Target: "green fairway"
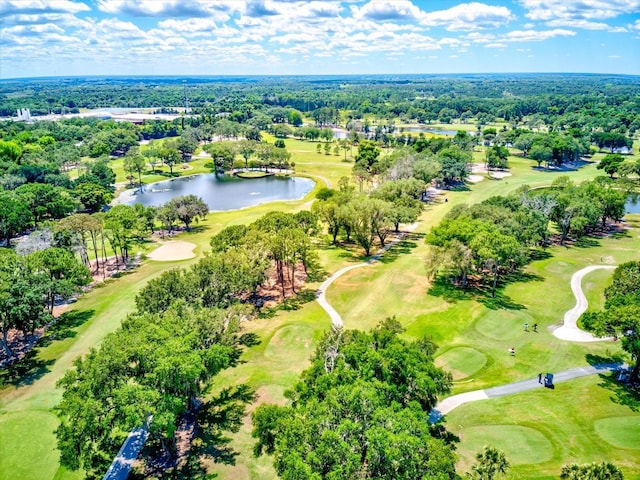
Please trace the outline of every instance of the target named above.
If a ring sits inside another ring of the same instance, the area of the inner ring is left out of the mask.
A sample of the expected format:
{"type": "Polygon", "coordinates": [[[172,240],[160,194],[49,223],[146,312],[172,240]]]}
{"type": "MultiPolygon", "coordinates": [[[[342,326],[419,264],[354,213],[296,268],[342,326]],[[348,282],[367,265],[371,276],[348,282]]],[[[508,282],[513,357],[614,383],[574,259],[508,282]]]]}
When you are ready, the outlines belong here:
{"type": "Polygon", "coordinates": [[[625,396],[610,380],[597,376],[592,376],[557,384],[555,390],[539,389],[519,394],[470,403],[456,408],[445,417],[445,426],[461,440],[457,448],[460,470],[465,471],[474,460],[474,454],[485,445],[491,445],[505,451],[512,467],[507,478],[520,479],[557,479],[563,465],[575,462],[580,463],[610,461],[621,467],[627,479],[637,479],[640,471],[640,457],[637,453],[640,423],[640,417],[637,412],[640,402],[625,396]]]}
{"type": "MultiPolygon", "coordinates": [[[[423,236],[456,204],[477,202],[489,197],[509,193],[523,185],[548,185],[561,174],[581,182],[599,173],[592,163],[573,173],[532,169],[535,163],[521,157],[510,156],[512,177],[470,185],[468,190],[448,191],[425,209],[417,229],[374,264],[348,272],[327,290],[327,299],[342,316],[346,328],[369,329],[387,317],[395,316],[407,329],[405,337],[413,339],[427,335],[439,344],[437,363],[451,371],[456,381],[452,393],[460,393],[534,377],[540,371],[554,371],[586,364],[588,356],[607,359],[621,352],[618,343],[575,344],[558,340],[550,333],[575,302],[569,286],[570,276],[584,266],[601,262],[601,256],[613,265],[637,258],[640,250],[640,215],[628,217],[629,232],[593,240],[572,246],[548,248],[513,281],[499,286],[497,298],[456,289],[444,282],[434,283],[426,277],[423,259],[427,251],[423,236]],[[538,333],[524,332],[523,323],[539,323],[538,333]],[[506,349],[516,347],[517,355],[511,358],[506,349]]],[[[15,382],[0,387],[0,478],[77,479],[81,475],[59,467],[54,435],[57,419],[50,409],[61,399],[55,383],[80,355],[99,345],[104,336],[116,329],[127,313],[133,311],[135,294],[151,279],[170,268],[192,264],[207,251],[210,236],[228,225],[252,222],[271,210],[292,211],[309,208],[316,192],[328,182],[335,188],[340,177],[350,175],[353,157],[317,154],[316,143],[285,139],[298,173],[318,180],[316,187],[305,199],[289,202],[275,202],[237,211],[212,213],[198,227],[175,238],[195,243],[197,258],[182,262],[144,262],[139,268],[86,294],[75,304],[72,325],[60,336],[35,351],[34,368],[15,382]],[[30,448],[19,448],[12,439],[28,437],[30,448]]],[[[589,462],[610,457],[629,473],[640,470],[640,460],[634,460],[637,447],[637,410],[611,401],[614,394],[595,377],[559,384],[555,391],[544,390],[465,405],[447,416],[447,427],[462,438],[459,449],[463,470],[486,442],[505,450],[514,468],[512,478],[553,478],[568,461],[589,462]]],[[[258,402],[286,403],[285,390],[292,387],[324,332],[330,327],[329,317],[315,301],[292,311],[278,311],[275,316],[245,323],[246,332],[255,333],[261,342],[245,351],[239,365],[216,376],[212,392],[242,382],[257,390],[258,402]]],[[[240,431],[231,435],[233,446],[239,453],[234,466],[214,464],[210,468],[224,479],[276,479],[270,456],[252,457],[251,420],[247,417],[240,431]]],[[[362,260],[362,250],[354,246],[338,247],[321,240],[319,258],[327,274],[362,260]]],[[[612,272],[598,271],[586,276],[583,286],[593,309],[600,308],[612,272]]],[[[205,160],[195,160],[189,174],[204,170],[205,160]]],[[[167,177],[150,175],[142,178],[145,182],[167,177]]],[[[147,244],[143,251],[151,251],[155,244],[147,244]]]]}

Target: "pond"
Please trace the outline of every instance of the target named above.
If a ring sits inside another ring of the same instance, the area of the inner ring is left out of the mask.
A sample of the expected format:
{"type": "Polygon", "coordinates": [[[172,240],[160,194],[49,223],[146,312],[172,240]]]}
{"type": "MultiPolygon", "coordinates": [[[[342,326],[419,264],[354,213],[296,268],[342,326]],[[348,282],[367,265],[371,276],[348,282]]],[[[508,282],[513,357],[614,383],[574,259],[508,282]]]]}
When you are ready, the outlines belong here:
{"type": "Polygon", "coordinates": [[[626,203],[625,208],[625,213],[640,213],[640,196],[638,195],[630,195],[626,203]]]}
{"type": "Polygon", "coordinates": [[[294,200],[301,199],[314,188],[315,183],[312,179],[297,177],[285,177],[273,176],[249,179],[243,179],[226,175],[205,174],[178,178],[146,185],[142,193],[138,191],[121,199],[121,203],[130,205],[140,203],[146,206],[159,206],[178,196],[193,194],[202,198],[212,211],[220,211],[233,210],[279,200],[294,200]]]}

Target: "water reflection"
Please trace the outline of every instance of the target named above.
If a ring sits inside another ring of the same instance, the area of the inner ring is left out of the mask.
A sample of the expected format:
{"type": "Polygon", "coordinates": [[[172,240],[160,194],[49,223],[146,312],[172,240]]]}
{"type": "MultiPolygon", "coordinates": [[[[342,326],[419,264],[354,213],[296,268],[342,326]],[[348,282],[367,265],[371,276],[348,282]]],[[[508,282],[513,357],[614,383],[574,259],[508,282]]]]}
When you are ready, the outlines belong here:
{"type": "Polygon", "coordinates": [[[159,206],[178,196],[193,194],[203,198],[210,210],[219,211],[233,210],[268,202],[280,200],[292,200],[301,199],[314,188],[315,182],[309,178],[291,177],[280,177],[274,176],[251,179],[242,179],[232,176],[208,174],[177,178],[152,184],[146,187],[142,193],[138,192],[122,202],[129,205],[139,203],[148,206],[159,206]]]}

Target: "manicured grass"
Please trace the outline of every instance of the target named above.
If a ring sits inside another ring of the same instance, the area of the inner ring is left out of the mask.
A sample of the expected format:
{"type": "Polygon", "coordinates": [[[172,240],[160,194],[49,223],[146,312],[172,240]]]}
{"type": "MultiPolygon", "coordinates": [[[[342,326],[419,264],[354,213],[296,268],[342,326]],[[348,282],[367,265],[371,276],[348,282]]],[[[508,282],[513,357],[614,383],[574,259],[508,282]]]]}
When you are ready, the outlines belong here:
{"type": "Polygon", "coordinates": [[[640,450],[640,416],[624,416],[622,417],[616,417],[600,419],[593,423],[597,433],[604,441],[615,447],[622,449],[631,449],[640,450]]]}
{"type": "Polygon", "coordinates": [[[454,381],[463,379],[472,375],[483,368],[487,362],[486,355],[471,347],[456,346],[443,352],[436,360],[436,365],[446,368],[453,376],[454,381]]]}
{"type": "MultiPolygon", "coordinates": [[[[337,281],[327,292],[329,300],[342,315],[347,328],[369,329],[386,317],[395,315],[407,329],[407,339],[429,335],[441,346],[437,362],[448,367],[462,382],[454,384],[454,394],[532,377],[542,370],[554,371],[585,364],[587,354],[607,358],[619,352],[619,344],[607,343],[585,345],[562,342],[552,336],[549,328],[561,321],[562,314],[573,305],[568,279],[577,270],[607,255],[616,263],[638,258],[640,216],[630,217],[631,233],[587,242],[568,248],[552,248],[529,266],[519,280],[500,287],[497,300],[456,290],[445,284],[432,284],[425,274],[422,260],[427,250],[423,237],[453,206],[465,202],[477,202],[494,195],[504,195],[523,185],[548,185],[560,175],[569,175],[578,182],[598,174],[593,163],[575,172],[558,172],[533,169],[534,162],[513,155],[510,159],[512,176],[501,180],[486,180],[458,191],[449,191],[425,210],[418,229],[375,264],[354,270],[337,281]],[[539,333],[524,332],[521,325],[526,321],[540,324],[539,333]],[[518,356],[510,357],[505,350],[515,345],[518,356]]],[[[0,478],[15,478],[8,473],[18,463],[25,469],[23,478],[78,478],[78,474],[57,466],[57,450],[48,454],[5,448],[19,430],[28,431],[31,439],[43,448],[55,445],[53,431],[58,422],[50,409],[61,397],[54,384],[72,364],[73,359],[99,344],[105,335],[117,328],[127,312],[133,311],[135,294],[150,279],[165,270],[194,263],[198,258],[183,262],[146,262],[140,268],[85,295],[75,306],[75,311],[87,313],[88,319],[70,329],[71,335],[38,349],[36,359],[42,367],[20,384],[0,389],[0,478]]],[[[592,449],[576,436],[596,419],[615,417],[637,418],[637,414],[610,402],[610,392],[584,378],[586,392],[579,398],[561,397],[563,385],[536,400],[537,411],[533,419],[522,395],[515,406],[506,398],[465,406],[448,415],[449,426],[453,431],[455,415],[469,408],[479,408],[469,426],[497,425],[511,427],[521,426],[541,432],[553,448],[553,457],[538,465],[524,462],[514,469],[517,479],[556,474],[567,459],[583,462],[593,459],[592,449]],[[579,417],[556,412],[558,400],[566,411],[577,405],[588,405],[579,417]],[[502,415],[487,416],[494,415],[494,404],[503,409],[502,415]],[[573,445],[566,451],[556,445],[573,445]]],[[[214,381],[213,392],[236,383],[246,383],[256,390],[259,402],[286,403],[284,392],[293,385],[323,333],[331,326],[328,317],[315,301],[295,311],[280,311],[273,317],[247,322],[245,329],[259,336],[260,344],[246,350],[238,367],[222,372],[214,381]]],[[[327,181],[335,188],[340,177],[349,175],[353,161],[343,162],[343,156],[316,154],[317,143],[286,139],[286,145],[296,163],[296,172],[320,180],[313,192],[300,201],[270,203],[238,211],[213,213],[196,228],[177,237],[196,244],[198,257],[208,250],[209,237],[226,226],[252,222],[271,210],[295,211],[309,207],[316,191],[327,181]]],[[[276,479],[270,457],[252,457],[251,423],[247,417],[240,431],[232,435],[232,445],[239,453],[235,466],[213,464],[210,468],[224,479],[276,479]]],[[[362,250],[354,246],[336,247],[319,240],[321,264],[327,273],[361,260],[362,250]]],[[[607,279],[597,271],[585,279],[589,299],[599,297],[607,279]]],[[[547,445],[532,433],[527,444],[533,448],[531,455],[546,459],[547,445]]],[[[459,451],[470,459],[477,450],[463,441],[459,451]]],[[[186,173],[195,173],[208,160],[196,160],[186,173]]],[[[166,177],[149,175],[142,179],[147,182],[166,177]]],[[[482,162],[484,153],[479,149],[474,155],[482,162]]],[[[603,424],[616,437],[616,427],[603,424]]],[[[626,462],[627,472],[635,465],[626,462]]],[[[515,436],[511,428],[506,437],[515,436]]]]}
{"type": "MultiPolygon", "coordinates": [[[[553,457],[553,448],[549,440],[538,429],[519,425],[497,425],[472,426],[461,430],[460,436],[467,447],[463,453],[481,451],[486,445],[490,445],[503,451],[511,465],[535,464],[547,462],[553,457]]],[[[470,459],[461,454],[465,462],[473,463],[473,454],[470,459]]]]}
{"type": "Polygon", "coordinates": [[[471,403],[458,407],[445,417],[446,427],[461,439],[457,449],[460,471],[467,471],[474,460],[474,454],[485,445],[493,445],[505,451],[512,466],[507,478],[514,479],[557,479],[563,465],[575,462],[584,463],[610,461],[621,467],[627,479],[637,479],[640,471],[640,457],[637,451],[638,445],[640,417],[637,412],[640,402],[620,393],[617,386],[606,378],[592,376],[557,384],[554,390],[543,388],[520,394],[471,403]],[[520,438],[517,430],[520,426],[537,433],[520,438]],[[548,456],[550,444],[552,456],[548,456]],[[527,447],[521,445],[524,440],[527,447]]]}

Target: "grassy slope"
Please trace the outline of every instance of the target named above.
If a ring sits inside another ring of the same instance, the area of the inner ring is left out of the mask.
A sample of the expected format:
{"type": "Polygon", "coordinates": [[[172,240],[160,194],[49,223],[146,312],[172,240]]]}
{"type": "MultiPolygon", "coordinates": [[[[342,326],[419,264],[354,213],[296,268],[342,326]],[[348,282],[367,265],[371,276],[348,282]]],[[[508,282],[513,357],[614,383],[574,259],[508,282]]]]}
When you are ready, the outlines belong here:
{"type": "MultiPolygon", "coordinates": [[[[466,391],[534,375],[543,361],[550,370],[584,363],[585,352],[604,356],[612,346],[590,346],[566,345],[555,340],[544,327],[537,336],[520,332],[523,318],[534,318],[543,327],[557,322],[559,314],[571,306],[568,278],[575,270],[613,252],[617,262],[632,258],[638,246],[637,236],[603,240],[593,249],[553,249],[554,258],[541,260],[531,265],[529,272],[542,276],[543,280],[512,284],[503,291],[512,303],[526,305],[527,309],[506,309],[463,298],[449,302],[441,296],[425,295],[430,286],[423,271],[421,258],[425,250],[422,234],[439,221],[452,205],[466,201],[479,201],[492,195],[505,194],[523,184],[549,184],[558,173],[533,171],[529,161],[511,157],[513,176],[502,180],[486,180],[471,187],[471,192],[447,192],[448,203],[441,202],[428,207],[416,233],[378,264],[353,271],[335,283],[328,292],[329,298],[343,316],[347,328],[369,328],[388,315],[395,315],[408,327],[407,336],[416,337],[428,333],[442,346],[440,362],[455,369],[461,382],[455,386],[455,391],[466,391]],[[477,359],[486,359],[485,366],[479,369],[468,361],[468,353],[477,359]],[[513,342],[520,352],[514,360],[504,354],[513,342]]],[[[53,385],[75,358],[98,344],[105,335],[116,328],[127,311],[132,311],[134,295],[149,279],[167,268],[186,265],[193,261],[168,264],[149,262],[135,272],[92,292],[79,301],[74,309],[94,311],[90,319],[74,329],[76,335],[40,349],[36,358],[55,361],[44,375],[18,388],[5,388],[0,394],[0,478],[15,478],[15,471],[25,478],[57,478],[76,478],[77,474],[58,469],[53,430],[57,422],[50,410],[61,394],[53,385]],[[38,449],[15,448],[9,440],[25,430],[38,449]]],[[[273,318],[253,322],[246,327],[260,336],[261,344],[249,349],[243,357],[246,363],[217,377],[216,388],[243,381],[257,389],[260,401],[283,403],[283,394],[303,368],[318,339],[329,326],[328,318],[315,302],[297,311],[282,312],[273,318]]],[[[286,143],[299,173],[326,179],[334,185],[341,176],[348,175],[351,165],[341,161],[343,157],[315,153],[315,144],[288,139],[286,143]]],[[[272,209],[295,210],[308,207],[311,195],[302,201],[273,203],[239,211],[211,214],[200,230],[181,237],[198,244],[198,253],[205,251],[210,235],[227,225],[251,222],[272,209]]],[[[256,459],[251,456],[250,424],[248,420],[238,433],[233,435],[233,445],[240,453],[235,467],[216,465],[211,468],[225,478],[276,478],[268,457],[256,459]]],[[[360,260],[360,251],[325,247],[319,253],[325,269],[331,272],[346,264],[360,260]]],[[[587,291],[590,300],[599,296],[607,277],[596,272],[585,281],[594,283],[587,291]]],[[[591,178],[596,172],[593,164],[570,174],[575,179],[591,178]]],[[[460,450],[462,457],[478,449],[463,438],[460,450]]],[[[588,393],[606,404],[596,385],[587,384],[588,393]]],[[[555,455],[543,469],[560,467],[562,458],[555,455]]],[[[558,417],[552,423],[557,424],[561,441],[562,426],[569,420],[558,417]]],[[[582,452],[575,460],[590,461],[589,452],[582,452]]]]}

